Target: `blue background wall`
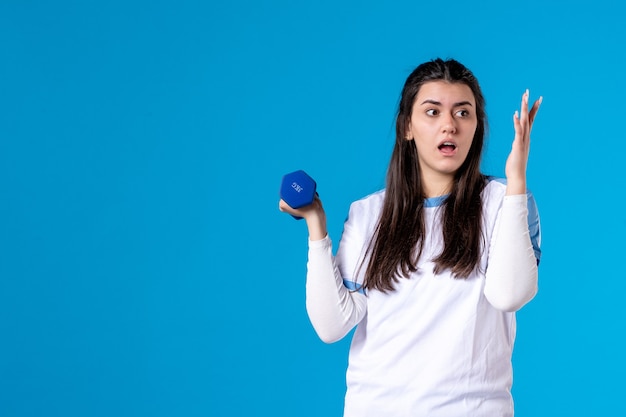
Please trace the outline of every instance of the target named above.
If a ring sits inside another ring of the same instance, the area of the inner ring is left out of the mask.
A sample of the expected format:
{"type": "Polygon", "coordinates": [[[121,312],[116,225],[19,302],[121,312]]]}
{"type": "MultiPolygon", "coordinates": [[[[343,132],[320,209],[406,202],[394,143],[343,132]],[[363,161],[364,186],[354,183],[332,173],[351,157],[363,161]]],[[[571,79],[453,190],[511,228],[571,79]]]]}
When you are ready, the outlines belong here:
{"type": "Polygon", "coordinates": [[[278,187],[282,174],[302,168],[316,178],[328,213],[330,233],[337,243],[350,202],[382,187],[393,138],[393,117],[402,83],[416,64],[438,56],[458,58],[476,73],[486,94],[491,130],[484,166],[486,172],[501,176],[513,135],[511,118],[525,89],[545,98],[534,129],[528,182],[539,203],[544,235],[539,295],[518,314],[514,392],[518,416],[626,415],[622,394],[625,359],[623,294],[625,289],[623,184],[625,28],[617,1],[518,2],[330,1],[306,2],[237,0],[230,2],[174,1],[1,1],[0,11],[0,416],[340,416],[349,340],[328,346],[316,339],[304,309],[306,226],[277,211],[278,187]]]}

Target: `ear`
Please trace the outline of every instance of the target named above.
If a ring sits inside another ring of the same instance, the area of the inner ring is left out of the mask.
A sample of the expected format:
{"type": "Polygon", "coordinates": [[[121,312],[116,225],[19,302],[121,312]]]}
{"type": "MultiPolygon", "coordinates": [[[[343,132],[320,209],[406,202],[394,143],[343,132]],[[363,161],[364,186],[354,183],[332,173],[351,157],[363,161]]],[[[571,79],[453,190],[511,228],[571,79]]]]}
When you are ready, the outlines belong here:
{"type": "Polygon", "coordinates": [[[405,140],[410,141],[414,139],[411,133],[411,126],[409,121],[406,131],[405,136],[405,140]]]}

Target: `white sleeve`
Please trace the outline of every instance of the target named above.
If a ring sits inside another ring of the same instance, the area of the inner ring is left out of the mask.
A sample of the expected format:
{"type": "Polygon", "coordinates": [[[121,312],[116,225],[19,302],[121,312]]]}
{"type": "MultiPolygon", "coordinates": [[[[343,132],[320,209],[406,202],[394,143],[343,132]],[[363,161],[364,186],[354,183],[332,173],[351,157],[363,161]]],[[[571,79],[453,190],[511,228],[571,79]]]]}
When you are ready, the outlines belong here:
{"type": "Polygon", "coordinates": [[[324,239],[316,241],[309,241],[306,290],[306,307],[311,322],[319,337],[326,343],[332,343],[341,339],[357,324],[365,317],[367,303],[366,296],[360,293],[350,291],[344,286],[343,281],[332,252],[332,242],[327,235],[324,239]]]}
{"type": "Polygon", "coordinates": [[[504,196],[503,203],[497,218],[491,240],[484,293],[491,305],[500,310],[512,312],[518,310],[533,298],[537,292],[538,272],[538,261],[531,240],[528,222],[528,207],[527,194],[519,195],[504,196]]]}

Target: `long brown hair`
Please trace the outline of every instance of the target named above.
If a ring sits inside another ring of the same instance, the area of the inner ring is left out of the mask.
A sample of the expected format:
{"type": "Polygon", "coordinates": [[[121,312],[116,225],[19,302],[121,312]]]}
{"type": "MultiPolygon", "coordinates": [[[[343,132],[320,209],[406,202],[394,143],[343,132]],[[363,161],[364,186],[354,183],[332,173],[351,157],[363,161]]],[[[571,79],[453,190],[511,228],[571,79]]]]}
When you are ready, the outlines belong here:
{"type": "Polygon", "coordinates": [[[449,82],[466,84],[472,90],[476,104],[477,126],[471,147],[465,161],[455,174],[451,192],[445,199],[442,206],[443,251],[433,259],[435,274],[449,268],[456,278],[466,278],[477,268],[482,248],[481,220],[482,216],[481,193],[486,183],[486,177],[480,173],[480,162],[487,125],[484,99],[478,81],[466,67],[454,60],[443,60],[439,58],[420,65],[409,75],[402,90],[396,122],[396,139],[387,173],[385,197],[381,214],[372,239],[367,250],[369,257],[365,278],[364,287],[385,292],[394,290],[394,284],[417,270],[418,261],[422,254],[425,234],[424,211],[425,197],[416,146],[413,141],[405,140],[415,99],[422,85],[427,82],[441,80],[449,82]]]}

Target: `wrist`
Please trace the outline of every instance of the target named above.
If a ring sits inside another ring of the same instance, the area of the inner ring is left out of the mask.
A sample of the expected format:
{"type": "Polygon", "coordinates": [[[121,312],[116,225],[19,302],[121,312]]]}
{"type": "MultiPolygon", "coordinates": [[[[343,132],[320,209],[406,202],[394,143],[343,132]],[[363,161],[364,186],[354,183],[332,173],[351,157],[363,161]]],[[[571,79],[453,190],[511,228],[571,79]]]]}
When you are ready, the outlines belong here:
{"type": "Polygon", "coordinates": [[[526,181],[524,180],[516,179],[510,180],[512,179],[507,179],[506,195],[526,194],[526,181]]]}
{"type": "Polygon", "coordinates": [[[326,218],[323,212],[320,213],[314,210],[310,215],[305,217],[309,233],[310,240],[320,240],[327,236],[326,218]]]}

